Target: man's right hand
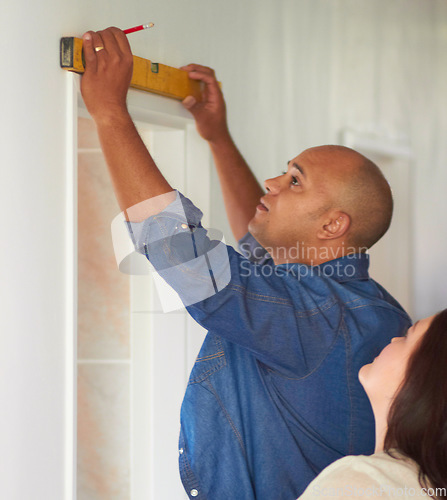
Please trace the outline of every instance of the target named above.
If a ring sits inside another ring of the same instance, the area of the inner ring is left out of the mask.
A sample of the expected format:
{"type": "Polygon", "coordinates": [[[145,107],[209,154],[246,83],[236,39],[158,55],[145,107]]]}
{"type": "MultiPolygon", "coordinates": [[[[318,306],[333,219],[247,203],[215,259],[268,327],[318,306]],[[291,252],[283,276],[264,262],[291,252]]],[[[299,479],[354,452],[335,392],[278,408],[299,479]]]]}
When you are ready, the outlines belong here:
{"type": "Polygon", "coordinates": [[[198,80],[206,84],[202,93],[202,101],[198,102],[194,97],[190,96],[186,97],[183,101],[183,106],[191,112],[196,122],[197,129],[202,138],[211,143],[216,143],[223,139],[227,141],[229,134],[226,117],[226,108],[223,95],[213,69],[196,64],[190,64],[179,69],[187,71],[191,79],[198,80]]]}
{"type": "Polygon", "coordinates": [[[86,67],[81,82],[81,91],[87,109],[96,123],[104,119],[110,122],[114,122],[123,115],[127,115],[126,99],[132,76],[133,66],[133,59],[131,49],[126,36],[119,28],[111,27],[99,32],[89,31],[83,35],[83,45],[86,67]]]}

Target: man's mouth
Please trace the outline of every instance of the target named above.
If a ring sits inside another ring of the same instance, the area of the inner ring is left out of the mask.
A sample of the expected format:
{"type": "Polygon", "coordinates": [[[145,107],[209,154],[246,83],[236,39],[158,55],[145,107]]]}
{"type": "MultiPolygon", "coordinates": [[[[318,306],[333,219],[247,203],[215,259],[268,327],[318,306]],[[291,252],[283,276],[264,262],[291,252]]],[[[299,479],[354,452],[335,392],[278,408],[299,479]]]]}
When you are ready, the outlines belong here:
{"type": "Polygon", "coordinates": [[[260,211],[269,211],[268,207],[265,204],[262,198],[260,200],[260,204],[255,208],[260,211]]]}

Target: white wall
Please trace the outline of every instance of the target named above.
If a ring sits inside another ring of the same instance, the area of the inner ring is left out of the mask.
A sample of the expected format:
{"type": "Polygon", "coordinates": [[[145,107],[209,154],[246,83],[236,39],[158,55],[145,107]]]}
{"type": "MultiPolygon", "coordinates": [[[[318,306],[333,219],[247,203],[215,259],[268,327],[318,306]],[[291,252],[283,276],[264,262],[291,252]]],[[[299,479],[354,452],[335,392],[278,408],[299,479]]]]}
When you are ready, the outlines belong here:
{"type": "Polygon", "coordinates": [[[413,154],[411,178],[412,184],[410,192],[413,248],[401,248],[402,253],[411,251],[413,260],[414,318],[426,317],[447,306],[447,261],[443,256],[447,248],[447,235],[445,217],[447,210],[447,197],[444,192],[447,181],[447,151],[445,139],[447,135],[447,95],[444,88],[447,77],[447,3],[439,0],[427,2],[422,0],[366,1],[345,0],[336,2],[333,14],[336,46],[331,108],[331,138],[336,141],[336,132],[345,126],[377,130],[383,136],[395,141],[404,140],[413,154]]]}
{"type": "Polygon", "coordinates": [[[79,26],[74,2],[16,2],[9,0],[0,6],[2,69],[0,88],[1,102],[0,113],[1,119],[0,142],[1,159],[0,172],[1,228],[0,259],[1,263],[0,280],[0,497],[13,500],[34,499],[60,499],[64,497],[65,442],[65,300],[65,219],[66,137],[65,110],[66,104],[65,77],[58,68],[58,45],[61,32],[70,32],[79,26]]]}
{"type": "MultiPolygon", "coordinates": [[[[291,156],[308,146],[338,141],[340,128],[350,125],[357,127],[370,126],[407,136],[415,154],[413,183],[415,313],[421,317],[445,305],[447,265],[443,250],[447,245],[444,216],[447,211],[447,198],[444,194],[447,178],[445,138],[446,134],[447,5],[441,0],[253,0],[127,1],[46,1],[26,3],[1,3],[2,42],[0,199],[2,204],[0,351],[1,390],[0,497],[11,499],[59,499],[64,497],[65,354],[67,347],[65,303],[65,272],[67,249],[65,244],[66,116],[65,74],[58,68],[58,44],[60,36],[79,35],[88,28],[98,29],[113,24],[124,28],[152,20],[157,28],[131,36],[135,53],[174,66],[194,61],[215,67],[227,97],[230,124],[236,140],[261,179],[279,172],[291,156]]],[[[219,214],[220,196],[214,197],[213,224],[226,228],[219,214]]]]}

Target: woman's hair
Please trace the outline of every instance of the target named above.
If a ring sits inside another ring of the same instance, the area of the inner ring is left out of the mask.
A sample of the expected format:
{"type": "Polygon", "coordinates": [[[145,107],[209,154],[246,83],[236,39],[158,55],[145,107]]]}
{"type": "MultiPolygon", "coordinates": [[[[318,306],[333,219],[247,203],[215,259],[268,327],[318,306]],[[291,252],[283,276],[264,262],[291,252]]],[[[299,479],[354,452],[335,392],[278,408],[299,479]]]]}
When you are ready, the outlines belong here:
{"type": "Polygon", "coordinates": [[[419,467],[419,480],[422,487],[435,489],[433,496],[440,498],[447,498],[446,490],[447,486],[447,308],[436,316],[409,359],[404,379],[391,406],[388,418],[388,429],[385,437],[384,448],[390,455],[393,448],[415,461],[419,467]],[[436,492],[436,488],[442,488],[441,492],[436,492]]]}

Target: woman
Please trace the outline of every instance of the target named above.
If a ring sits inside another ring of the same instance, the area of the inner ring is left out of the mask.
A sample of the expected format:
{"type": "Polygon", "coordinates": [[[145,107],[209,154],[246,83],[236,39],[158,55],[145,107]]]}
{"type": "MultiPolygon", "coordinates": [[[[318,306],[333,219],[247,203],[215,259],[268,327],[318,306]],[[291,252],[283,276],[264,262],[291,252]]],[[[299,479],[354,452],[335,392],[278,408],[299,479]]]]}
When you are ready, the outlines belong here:
{"type": "Polygon", "coordinates": [[[370,400],[376,420],[376,448],[373,456],[347,456],[328,466],[308,487],[299,500],[321,497],[338,498],[343,497],[358,498],[372,497],[393,498],[432,497],[447,500],[447,309],[436,315],[419,321],[409,329],[406,336],[394,338],[373,362],[360,368],[359,378],[370,400]]]}

